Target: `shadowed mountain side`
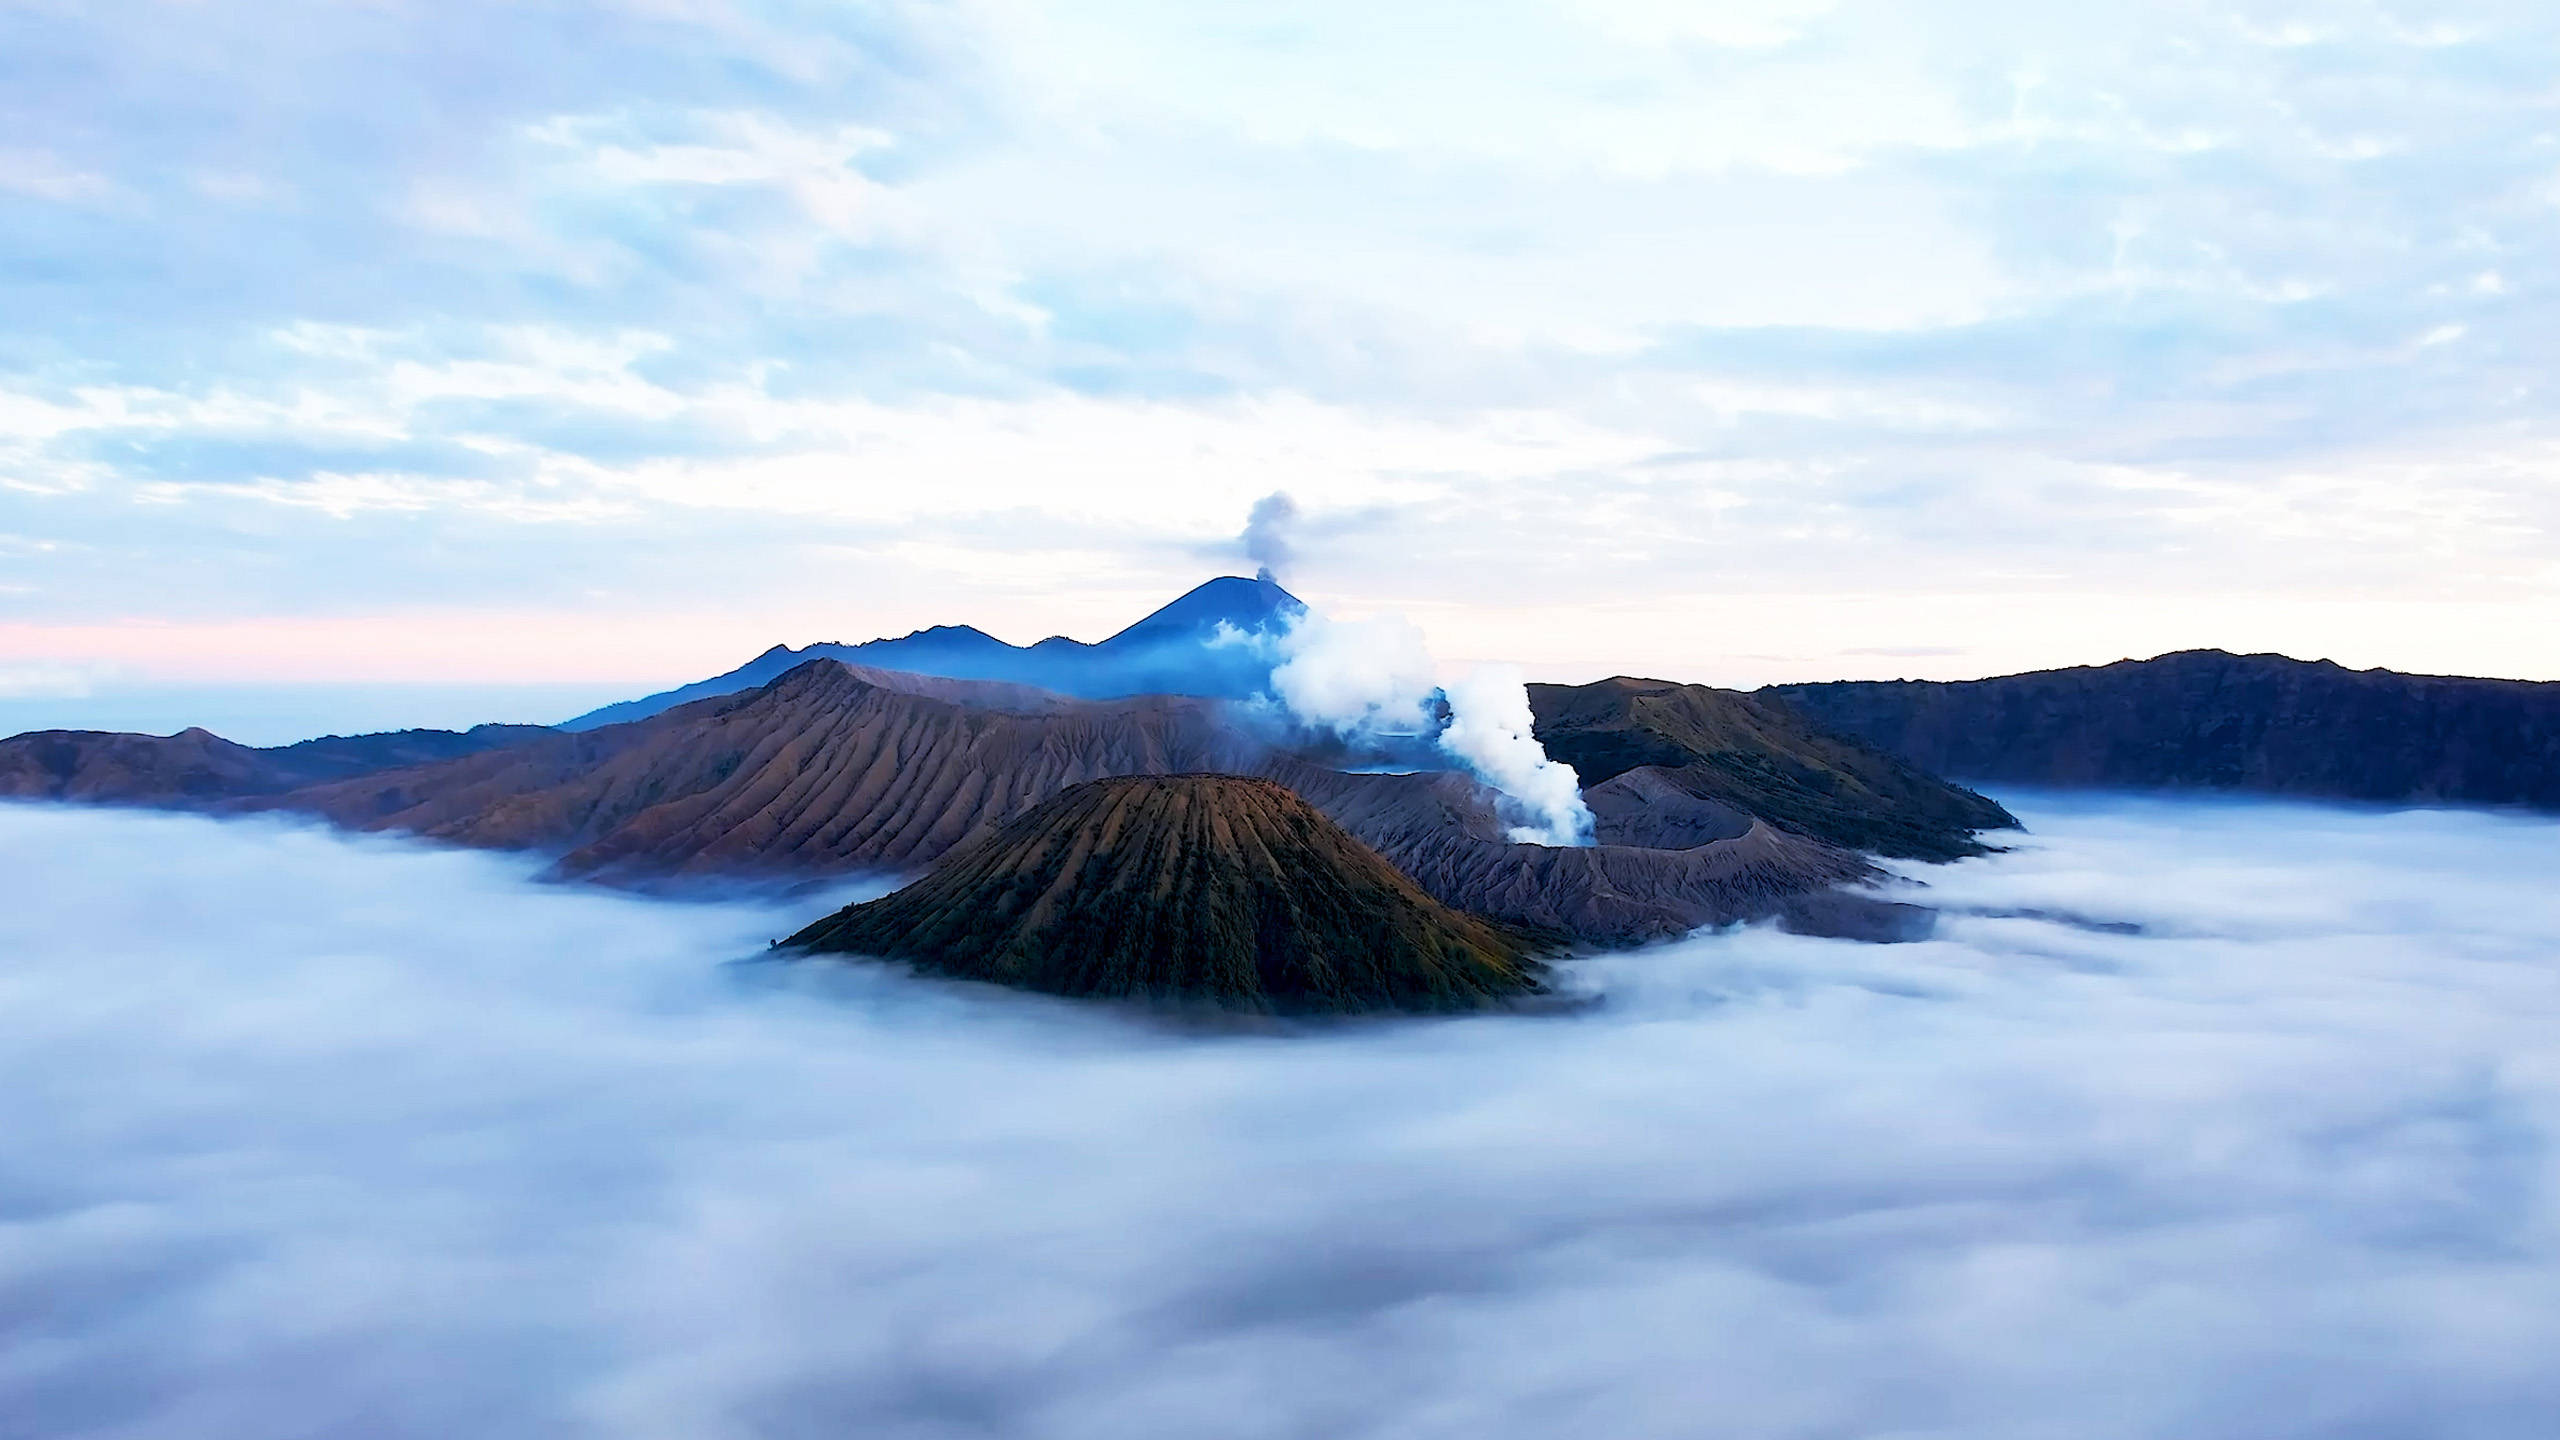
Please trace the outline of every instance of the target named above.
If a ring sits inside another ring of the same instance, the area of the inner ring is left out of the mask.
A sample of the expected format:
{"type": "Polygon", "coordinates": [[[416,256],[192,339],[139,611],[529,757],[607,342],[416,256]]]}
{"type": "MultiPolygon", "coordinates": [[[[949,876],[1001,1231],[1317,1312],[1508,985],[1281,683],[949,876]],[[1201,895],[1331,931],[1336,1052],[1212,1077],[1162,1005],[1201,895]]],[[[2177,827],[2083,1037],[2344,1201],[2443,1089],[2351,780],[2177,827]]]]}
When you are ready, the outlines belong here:
{"type": "Polygon", "coordinates": [[[39,731],[0,741],[0,797],[63,800],[176,808],[210,805],[240,797],[280,794],[300,787],[385,768],[433,763],[510,746],[553,733],[535,726],[485,725],[466,731],[410,730],[355,736],[326,736],[272,749],[242,746],[196,727],[168,736],[82,731],[39,731]]]}
{"type": "Polygon", "coordinates": [[[750,690],[814,659],[960,679],[1014,682],[1069,696],[1097,699],[1159,694],[1246,698],[1267,686],[1271,666],[1265,650],[1220,642],[1220,632],[1271,633],[1305,609],[1303,603],[1267,578],[1222,577],[1208,581],[1107,639],[1089,644],[1058,636],[1017,647],[969,626],[937,626],[903,636],[854,644],[816,643],[797,650],[778,645],[732,672],[665,692],[600,708],[562,724],[562,730],[585,730],[643,719],[693,701],[750,690]]]}
{"type": "Polygon", "coordinates": [[[1840,682],[1778,686],[1762,691],[1826,725],[1945,774],[2034,785],[2212,789],[2371,801],[2518,804],[2560,810],[2560,683],[2414,675],[2382,670],[2352,671],[2329,662],[2206,650],[1973,681],[1840,682]]]}
{"type": "Polygon", "coordinates": [[[1438,1011],[1479,1008],[1538,990],[1537,969],[1524,942],[1441,904],[1289,789],[1269,781],[1218,775],[1108,778],[1072,786],[948,857],[925,877],[884,898],[848,907],[790,937],[792,947],[897,958],[936,973],[1065,995],[1209,1002],[1228,1008],[1284,1012],[1438,1011]]]}
{"type": "Polygon", "coordinates": [[[322,786],[254,804],[307,811],[353,827],[408,831],[459,844],[556,852],[558,874],[634,884],[683,877],[807,876],[919,868],[1075,783],[1110,776],[1208,772],[1267,776],[1289,785],[1447,904],[1548,934],[1601,943],[1629,943],[1778,911],[1778,899],[1869,874],[1856,855],[1759,826],[1687,851],[1509,845],[1484,787],[1461,774],[1355,775],[1307,765],[1226,722],[1220,701],[1160,696],[1110,702],[1055,701],[1037,714],[977,706],[972,682],[933,681],[817,660],[752,693],[698,702],[645,722],[547,738],[508,751],[322,786]]]}
{"type": "Polygon", "coordinates": [[[1753,815],[1833,844],[1895,856],[1941,861],[1983,852],[1975,830],[2015,827],[2016,820],[1990,799],[1940,780],[1863,742],[1827,732],[1785,705],[1712,687],[1621,677],[1581,686],[1529,685],[1535,736],[1551,757],[1573,767],[1596,814],[1623,839],[1673,845],[1691,833],[1719,838],[1753,815]]]}

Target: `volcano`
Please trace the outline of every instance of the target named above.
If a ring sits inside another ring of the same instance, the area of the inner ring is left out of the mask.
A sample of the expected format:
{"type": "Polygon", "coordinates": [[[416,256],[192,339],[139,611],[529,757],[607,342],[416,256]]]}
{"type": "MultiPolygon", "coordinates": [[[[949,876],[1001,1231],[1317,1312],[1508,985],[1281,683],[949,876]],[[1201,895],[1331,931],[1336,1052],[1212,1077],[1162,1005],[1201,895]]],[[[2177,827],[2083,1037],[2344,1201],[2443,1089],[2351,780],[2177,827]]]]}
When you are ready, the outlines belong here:
{"type": "Polygon", "coordinates": [[[1221,1008],[1280,1013],[1465,1010],[1488,1006],[1541,989],[1529,942],[1443,904],[1292,791],[1272,781],[1227,775],[1186,774],[1102,779],[1072,786],[951,856],[926,877],[884,898],[848,907],[790,937],[789,947],[901,959],[933,973],[1065,995],[1214,1004],[1221,1008]]]}
{"type": "Polygon", "coordinates": [[[1027,646],[1015,646],[968,625],[939,625],[902,636],[851,644],[826,642],[795,649],[778,645],[733,671],[669,691],[607,706],[562,723],[561,730],[581,731],[648,718],[687,703],[754,689],[813,659],[835,659],[853,666],[953,679],[998,681],[1034,686],[1065,696],[1101,699],[1157,694],[1244,699],[1268,688],[1272,659],[1266,646],[1237,641],[1275,637],[1305,611],[1305,603],[1266,577],[1211,579],[1106,639],[1091,644],[1056,635],[1027,646]]]}

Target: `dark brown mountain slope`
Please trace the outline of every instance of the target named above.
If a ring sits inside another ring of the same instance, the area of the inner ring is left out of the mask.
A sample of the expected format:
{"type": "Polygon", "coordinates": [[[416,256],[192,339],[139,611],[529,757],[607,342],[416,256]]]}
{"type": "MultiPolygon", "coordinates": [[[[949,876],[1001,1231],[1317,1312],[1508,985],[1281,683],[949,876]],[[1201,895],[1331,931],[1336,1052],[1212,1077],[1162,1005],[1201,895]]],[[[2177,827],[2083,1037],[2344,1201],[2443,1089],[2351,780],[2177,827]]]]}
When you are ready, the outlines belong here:
{"type": "Polygon", "coordinates": [[[817,876],[873,869],[916,870],[1071,785],[1104,776],[1208,772],[1263,775],[1289,785],[1447,904],[1536,931],[1600,943],[1628,943],[1781,912],[1797,897],[1872,873],[1855,853],[1743,819],[1713,841],[1677,851],[1612,845],[1567,849],[1507,844],[1486,790],[1463,774],[1355,775],[1322,769],[1273,750],[1226,720],[1221,702],[1170,697],[1092,702],[1063,700],[1001,712],[976,704],[972,682],[929,681],[817,660],[755,691],[696,702],[641,722],[543,738],[505,751],[313,788],[255,805],[306,810],[358,828],[404,830],[467,845],[556,851],[559,874],[629,882],[708,876],[817,876]]]}
{"type": "Polygon", "coordinates": [[[1260,771],[1287,784],[1411,876],[1442,902],[1534,932],[1617,946],[1679,935],[1697,928],[1784,915],[1829,933],[1827,922],[1813,922],[1799,902],[1809,895],[1872,878],[1876,869],[1854,852],[1746,817],[1720,838],[1673,849],[1619,842],[1605,820],[1599,844],[1572,848],[1510,843],[1485,787],[1464,774],[1359,775],[1319,769],[1277,756],[1260,771]]]}
{"type": "Polygon", "coordinates": [[[1762,692],[1825,724],[1943,774],[2035,785],[2214,789],[2376,801],[2517,804],[2560,810],[2560,683],[2426,676],[2208,650],[1966,682],[1842,682],[1774,687],[1762,692]]]}
{"type": "Polygon", "coordinates": [[[1827,732],[1787,707],[1743,694],[1701,686],[1621,677],[1582,686],[1530,685],[1535,735],[1551,757],[1574,767],[1596,816],[1619,838],[1638,843],[1673,845],[1689,834],[1738,833],[1752,816],[1834,844],[1895,856],[1942,860],[1983,852],[1973,832],[2017,824],[1999,805],[1857,741],[1827,732]]]}
{"type": "Polygon", "coordinates": [[[1333,1012],[1475,1009],[1539,989],[1536,966],[1520,940],[1442,905],[1287,788],[1269,781],[1218,775],[1110,778],[1074,785],[945,859],[932,873],[887,897],[849,907],[790,937],[793,947],[899,958],[936,973],[1066,995],[1192,1001],[1254,1011],[1333,1012]]]}
{"type": "Polygon", "coordinates": [[[75,731],[30,732],[0,742],[0,796],[161,805],[208,803],[228,796],[280,792],[297,783],[284,767],[260,751],[235,744],[198,727],[167,736],[75,731]]]}
{"type": "Polygon", "coordinates": [[[302,791],[275,803],[360,828],[407,831],[460,844],[558,851],[561,875],[626,880],[727,874],[818,875],[870,868],[915,869],[1071,784],[1103,776],[1249,768],[1263,750],[1217,720],[1216,702],[1156,696],[1121,702],[1073,702],[1015,685],[912,677],[819,659],[753,691],[694,702],[643,721],[564,735],[447,765],[386,772],[302,791]]]}
{"type": "Polygon", "coordinates": [[[235,798],[278,794],[296,788],[387,767],[424,764],[509,746],[551,732],[535,726],[483,725],[468,731],[411,730],[356,736],[330,736],[281,747],[251,749],[194,727],[171,736],[79,731],[32,731],[0,742],[0,797],[53,799],[177,808],[202,807],[235,798]]]}

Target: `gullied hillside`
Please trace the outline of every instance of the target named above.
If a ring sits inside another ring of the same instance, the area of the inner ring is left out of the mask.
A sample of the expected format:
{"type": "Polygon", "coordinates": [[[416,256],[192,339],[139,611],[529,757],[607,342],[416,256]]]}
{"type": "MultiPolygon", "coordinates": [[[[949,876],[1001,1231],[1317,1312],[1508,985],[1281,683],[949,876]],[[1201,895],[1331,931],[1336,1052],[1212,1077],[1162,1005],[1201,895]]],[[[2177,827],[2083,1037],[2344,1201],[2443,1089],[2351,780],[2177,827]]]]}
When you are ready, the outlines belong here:
{"type": "Polygon", "coordinates": [[[1537,967],[1520,939],[1441,904],[1289,789],[1270,781],[1215,775],[1109,778],[1072,786],[946,859],[934,872],[887,897],[844,909],[790,938],[795,947],[900,958],[937,973],[1066,995],[1200,1001],[1252,1011],[1333,1012],[1472,1009],[1538,990],[1537,967]]]}
{"type": "Polygon", "coordinates": [[[559,874],[632,883],[691,877],[789,877],[919,868],[1079,782],[1113,776],[1213,772],[1279,779],[1401,868],[1443,903],[1544,934],[1599,943],[1629,943],[1786,911],[1796,898],[1873,873],[1854,852],[1743,817],[1685,850],[1610,845],[1565,849],[1507,843],[1488,791],[1463,774],[1361,775],[1322,769],[1275,750],[1230,722],[1220,701],[1158,696],[1094,703],[814,660],[755,692],[694,703],[644,722],[545,738],[505,751],[328,785],[257,803],[318,813],[346,826],[415,832],[460,844],[557,852],[559,874]]]}
{"type": "Polygon", "coordinates": [[[281,747],[247,748],[196,727],[168,736],[61,730],[26,733],[0,742],[0,797],[173,807],[207,806],[235,798],[274,795],[304,786],[389,767],[432,763],[510,746],[550,733],[539,726],[483,725],[468,731],[412,730],[355,736],[330,736],[281,747]]]}
{"type": "Polygon", "coordinates": [[[1069,785],[1101,776],[1244,768],[1261,752],[1217,721],[1213,702],[1156,696],[1112,705],[1080,704],[1019,686],[913,676],[823,661],[808,662],[759,690],[701,701],[644,722],[564,735],[453,764],[389,772],[299,792],[282,803],[353,827],[405,831],[473,846],[560,851],[561,875],[627,880],[710,875],[809,875],[919,866],[1069,785]]]}
{"type": "MultiPolygon", "coordinates": [[[[1510,843],[1485,788],[1464,774],[1361,775],[1319,770],[1279,756],[1260,772],[1284,781],[1446,903],[1531,932],[1617,946],[1679,935],[1701,927],[1781,915],[1828,934],[1834,926],[1800,904],[1807,897],[1875,877],[1875,868],[1855,852],[1745,816],[1711,840],[1669,849],[1621,840],[1619,828],[1604,820],[1595,846],[1561,847],[1510,843]]],[[[1826,916],[1858,911],[1840,933],[1868,934],[1873,921],[1890,921],[1891,908],[1852,896],[1826,916]]]]}
{"type": "Polygon", "coordinates": [[[1939,773],[2034,785],[2212,789],[2377,801],[2515,804],[2560,809],[2560,684],[2348,670],[2332,663],[2207,650],[1968,682],[1840,682],[1776,687],[1759,693],[1939,773]]]}
{"type": "Polygon", "coordinates": [[[1691,834],[1714,835],[1720,827],[1738,834],[1755,817],[1832,844],[1893,856],[1941,860],[1982,852],[1974,832],[2015,826],[2014,818],[1987,798],[1937,779],[1899,758],[1811,723],[1783,704],[1712,687],[1622,677],[1581,686],[1530,685],[1536,737],[1552,758],[1574,767],[1604,832],[1635,844],[1675,845],[1691,834]]]}
{"type": "Polygon", "coordinates": [[[1157,696],[1086,702],[1011,683],[929,677],[815,660],[751,692],[702,700],[644,721],[572,734],[526,726],[336,738],[256,751],[196,730],[168,737],[51,732],[0,742],[0,795],[226,810],[295,810],[358,829],[410,832],[457,844],[552,853],[558,875],[633,885],[699,878],[796,880],[867,870],[915,871],[1072,785],[1102,777],[1207,772],[1263,776],[1287,784],[1445,903],[1542,935],[1605,944],[1631,943],[1749,918],[1820,915],[1862,931],[1887,910],[1856,897],[1807,898],[1874,873],[1856,852],[1707,792],[1683,771],[1638,766],[1591,788],[1601,845],[1562,849],[1509,843],[1488,790],[1463,773],[1355,774],[1325,768],[1273,747],[1212,699],[1157,696]]]}

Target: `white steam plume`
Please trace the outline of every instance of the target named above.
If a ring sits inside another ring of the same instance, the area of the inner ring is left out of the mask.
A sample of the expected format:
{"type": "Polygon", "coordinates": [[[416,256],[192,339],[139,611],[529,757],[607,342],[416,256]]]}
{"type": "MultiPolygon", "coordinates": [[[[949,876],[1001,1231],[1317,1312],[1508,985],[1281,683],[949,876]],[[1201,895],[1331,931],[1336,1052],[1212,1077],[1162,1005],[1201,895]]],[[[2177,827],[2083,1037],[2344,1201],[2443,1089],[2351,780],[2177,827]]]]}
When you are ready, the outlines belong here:
{"type": "Polygon", "coordinates": [[[1434,723],[1429,701],[1437,686],[1437,666],[1419,629],[1398,615],[1342,620],[1308,610],[1293,620],[1275,641],[1280,660],[1270,676],[1274,696],[1299,720],[1348,735],[1424,733],[1434,723]]]}
{"type": "Polygon", "coordinates": [[[1594,818],[1580,795],[1578,776],[1572,769],[1549,758],[1532,732],[1533,720],[1524,681],[1516,668],[1502,665],[1477,666],[1444,691],[1451,709],[1450,723],[1440,736],[1441,747],[1466,762],[1477,775],[1518,802],[1536,823],[1513,827],[1509,837],[1516,841],[1558,846],[1591,844],[1594,818]]]}
{"type": "Polygon", "coordinates": [[[1442,749],[1507,798],[1512,841],[1569,847],[1591,843],[1593,821],[1571,769],[1550,759],[1534,737],[1525,686],[1515,668],[1480,665],[1450,686],[1439,683],[1437,666],[1419,629],[1398,615],[1339,621],[1309,610],[1276,639],[1280,662],[1272,673],[1273,697],[1300,721],[1348,735],[1425,734],[1439,721],[1435,701],[1445,701],[1449,713],[1437,741],[1442,749]]]}

